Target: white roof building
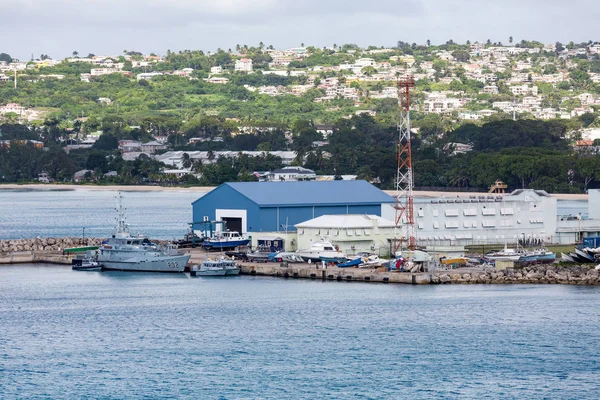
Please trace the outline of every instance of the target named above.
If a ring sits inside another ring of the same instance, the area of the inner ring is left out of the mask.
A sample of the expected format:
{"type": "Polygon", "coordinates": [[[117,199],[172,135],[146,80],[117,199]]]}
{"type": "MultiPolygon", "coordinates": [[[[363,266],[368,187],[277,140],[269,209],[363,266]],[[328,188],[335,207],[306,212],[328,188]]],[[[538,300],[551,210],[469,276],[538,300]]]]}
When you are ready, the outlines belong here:
{"type": "Polygon", "coordinates": [[[387,219],[374,215],[367,215],[348,214],[344,215],[325,215],[294,225],[297,229],[297,245],[299,249],[309,249],[312,243],[323,239],[328,240],[339,247],[340,251],[350,255],[362,252],[367,252],[379,254],[389,254],[389,240],[393,239],[394,233],[394,223],[387,219]]]}
{"type": "Polygon", "coordinates": [[[243,59],[236,60],[235,65],[234,67],[235,71],[246,72],[252,72],[253,68],[253,64],[251,59],[245,58],[241,58],[243,59]]]}
{"type": "Polygon", "coordinates": [[[147,80],[151,79],[156,76],[160,76],[164,74],[161,72],[149,72],[147,73],[141,73],[137,75],[137,80],[143,80],[141,79],[147,80]]]}
{"type": "Polygon", "coordinates": [[[270,154],[276,156],[281,157],[284,165],[290,165],[296,156],[295,151],[268,151],[264,152],[260,151],[216,151],[212,152],[212,157],[209,157],[210,153],[209,151],[170,151],[159,155],[155,156],[156,160],[180,169],[182,168],[182,157],[184,153],[187,153],[191,159],[197,159],[201,160],[203,164],[210,164],[216,162],[219,157],[237,158],[240,153],[255,157],[260,156],[264,153],[270,154]]]}
{"type": "MultiPolygon", "coordinates": [[[[430,248],[437,246],[457,246],[514,243],[517,239],[525,237],[541,239],[547,243],[557,242],[557,199],[542,190],[520,189],[505,195],[494,194],[463,196],[464,197],[416,198],[414,206],[415,226],[417,242],[430,248]]],[[[395,215],[394,206],[385,206],[381,216],[389,218],[395,215]]]]}
{"type": "Polygon", "coordinates": [[[297,166],[288,166],[280,169],[277,169],[270,172],[266,173],[263,177],[265,181],[291,181],[310,180],[314,180],[317,176],[314,171],[303,167],[297,166]]]}

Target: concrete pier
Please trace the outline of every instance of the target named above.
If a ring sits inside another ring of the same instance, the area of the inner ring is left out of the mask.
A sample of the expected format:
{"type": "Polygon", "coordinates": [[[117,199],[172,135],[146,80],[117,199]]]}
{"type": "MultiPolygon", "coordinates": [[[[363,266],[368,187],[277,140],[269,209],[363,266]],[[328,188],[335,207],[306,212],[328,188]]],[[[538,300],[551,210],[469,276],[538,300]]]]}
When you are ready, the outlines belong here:
{"type": "Polygon", "coordinates": [[[63,255],[62,252],[54,251],[19,251],[21,252],[0,253],[0,264],[12,264],[35,263],[45,263],[58,264],[71,265],[73,257],[73,255],[63,255]]]}
{"type": "Polygon", "coordinates": [[[241,274],[247,275],[266,276],[270,276],[283,278],[324,280],[333,281],[356,281],[374,283],[392,283],[415,284],[427,284],[431,283],[431,274],[427,273],[401,273],[375,269],[344,268],[330,267],[325,269],[312,267],[305,264],[300,264],[284,266],[273,263],[258,264],[246,263],[239,263],[241,270],[241,274]]]}
{"type": "MultiPolygon", "coordinates": [[[[596,270],[592,264],[585,265],[543,264],[518,268],[509,268],[502,270],[478,267],[470,268],[460,268],[452,270],[423,273],[415,273],[388,271],[384,268],[346,268],[328,267],[324,270],[320,265],[298,264],[262,263],[238,261],[242,275],[276,277],[286,279],[304,279],[343,282],[391,283],[416,285],[435,284],[551,284],[600,285],[600,270],[596,270]]],[[[0,252],[0,264],[42,263],[71,265],[73,255],[63,255],[61,251],[33,251],[0,252]]],[[[201,249],[190,249],[187,253],[191,255],[188,267],[200,263],[209,257],[215,259],[221,257],[222,253],[209,253],[201,249]]]]}

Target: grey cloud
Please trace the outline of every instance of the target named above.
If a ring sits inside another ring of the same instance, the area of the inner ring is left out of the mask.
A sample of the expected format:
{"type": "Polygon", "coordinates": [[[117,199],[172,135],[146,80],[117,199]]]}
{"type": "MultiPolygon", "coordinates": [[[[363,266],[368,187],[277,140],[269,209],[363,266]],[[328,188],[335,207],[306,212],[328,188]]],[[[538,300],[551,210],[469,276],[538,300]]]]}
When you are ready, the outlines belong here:
{"type": "Polygon", "coordinates": [[[598,0],[574,0],[567,3],[561,0],[506,0],[502,1],[464,0],[382,0],[375,2],[352,0],[95,0],[0,0],[0,9],[6,17],[0,25],[0,37],[5,39],[0,46],[0,50],[25,59],[33,52],[36,57],[42,52],[58,57],[64,57],[76,49],[83,53],[118,53],[124,48],[163,53],[168,49],[200,48],[204,49],[231,48],[237,43],[253,44],[260,41],[282,47],[297,46],[302,42],[319,46],[354,42],[360,44],[392,45],[398,40],[423,43],[427,38],[438,44],[451,38],[456,41],[489,39],[506,43],[511,35],[517,40],[535,39],[547,42],[596,39],[594,30],[600,9],[598,0]]]}

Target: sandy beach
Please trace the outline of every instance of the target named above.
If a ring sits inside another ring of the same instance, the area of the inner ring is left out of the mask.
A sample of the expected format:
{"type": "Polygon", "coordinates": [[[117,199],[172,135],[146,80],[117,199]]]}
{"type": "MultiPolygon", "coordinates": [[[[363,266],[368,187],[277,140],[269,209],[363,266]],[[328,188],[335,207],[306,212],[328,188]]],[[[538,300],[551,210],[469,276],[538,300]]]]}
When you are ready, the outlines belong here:
{"type": "Polygon", "coordinates": [[[83,185],[61,184],[0,184],[0,190],[46,190],[50,191],[71,190],[105,191],[134,191],[149,192],[162,191],[185,192],[198,192],[205,193],[211,191],[215,187],[175,187],[155,186],[133,185],[116,185],[112,186],[106,185],[83,185]]]}
{"type": "MultiPolygon", "coordinates": [[[[161,191],[184,192],[192,192],[205,193],[209,192],[215,188],[210,186],[186,187],[145,186],[141,185],[117,185],[113,186],[95,185],[52,184],[0,184],[0,190],[46,190],[50,191],[63,190],[84,190],[95,191],[99,190],[118,191],[129,191],[150,192],[161,191]]],[[[468,198],[471,196],[487,196],[492,194],[484,192],[461,192],[439,191],[414,191],[415,197],[425,197],[434,198],[445,197],[468,198]]],[[[553,197],[563,200],[588,200],[588,194],[552,194],[553,197]]],[[[393,190],[384,190],[385,193],[393,196],[396,192],[393,190]]]]}

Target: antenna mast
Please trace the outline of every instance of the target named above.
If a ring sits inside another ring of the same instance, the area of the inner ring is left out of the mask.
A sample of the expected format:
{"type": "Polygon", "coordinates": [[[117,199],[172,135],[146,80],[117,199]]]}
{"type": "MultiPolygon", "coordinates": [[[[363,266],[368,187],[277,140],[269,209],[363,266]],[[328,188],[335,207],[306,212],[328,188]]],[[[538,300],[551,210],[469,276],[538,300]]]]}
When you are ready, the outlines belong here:
{"type": "Polygon", "coordinates": [[[125,214],[125,210],[122,203],[123,197],[120,190],[117,195],[117,222],[116,233],[122,235],[128,233],[128,228],[126,223],[125,214]]]}
{"type": "Polygon", "coordinates": [[[410,110],[410,100],[411,91],[415,86],[414,77],[407,74],[403,79],[398,81],[398,99],[400,111],[400,115],[398,127],[397,171],[396,182],[395,222],[393,252],[396,253],[404,241],[410,250],[415,248],[415,238],[413,196],[413,190],[414,186],[412,166],[411,139],[410,110]]]}

